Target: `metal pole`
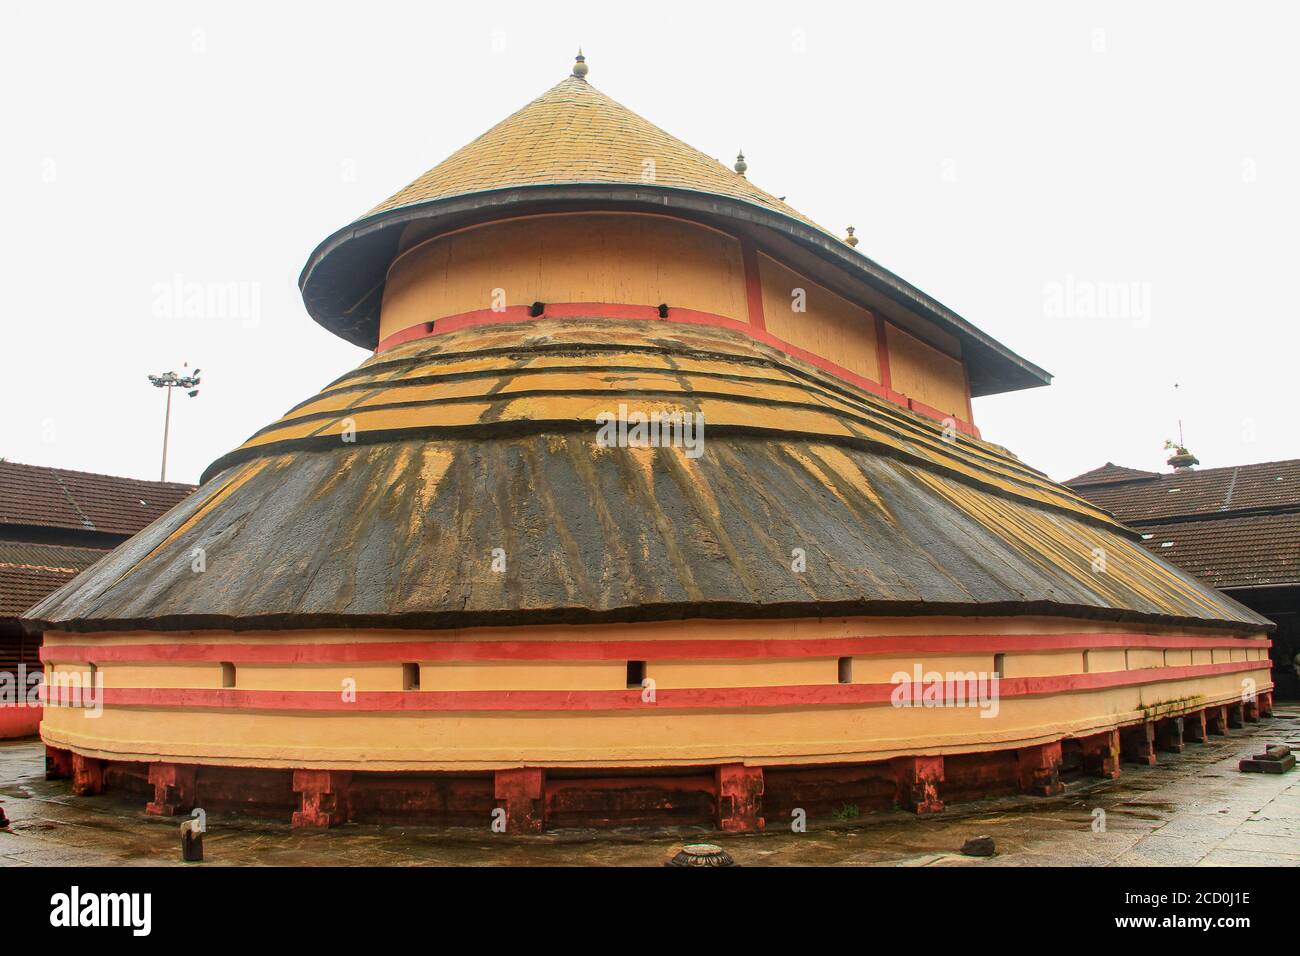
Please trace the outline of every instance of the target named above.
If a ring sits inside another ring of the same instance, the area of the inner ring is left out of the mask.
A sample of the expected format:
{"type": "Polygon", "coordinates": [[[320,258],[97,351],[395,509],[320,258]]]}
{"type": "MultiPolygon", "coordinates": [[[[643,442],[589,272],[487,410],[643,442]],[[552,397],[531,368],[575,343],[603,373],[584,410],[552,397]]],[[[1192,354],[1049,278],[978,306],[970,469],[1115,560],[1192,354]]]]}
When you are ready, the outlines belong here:
{"type": "Polygon", "coordinates": [[[162,458],[161,473],[160,480],[165,482],[166,478],[166,469],[170,415],[170,402],[172,389],[169,385],[166,389],[167,398],[164,431],[164,436],[162,458]]]}

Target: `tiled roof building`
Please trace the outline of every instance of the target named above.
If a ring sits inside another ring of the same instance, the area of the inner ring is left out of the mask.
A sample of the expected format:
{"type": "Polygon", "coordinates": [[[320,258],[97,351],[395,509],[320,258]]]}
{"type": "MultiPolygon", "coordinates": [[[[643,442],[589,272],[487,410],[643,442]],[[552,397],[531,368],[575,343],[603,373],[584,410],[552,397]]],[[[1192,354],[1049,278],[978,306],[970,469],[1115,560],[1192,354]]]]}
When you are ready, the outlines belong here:
{"type": "MultiPolygon", "coordinates": [[[[175,506],[195,489],[191,484],[139,480],[0,460],[0,672],[15,672],[19,664],[39,670],[39,636],[25,635],[17,619],[23,612],[97,562],[107,552],[175,506]]],[[[0,710],[0,738],[12,734],[20,722],[0,710]]]]}
{"type": "Polygon", "coordinates": [[[1185,469],[1163,474],[1121,467],[1110,463],[1069,480],[1065,484],[1141,533],[1145,548],[1224,591],[1278,623],[1274,638],[1275,677],[1281,692],[1294,694],[1300,690],[1295,661],[1300,645],[1297,639],[1297,611],[1300,607],[1300,459],[1207,469],[1185,469]]]}

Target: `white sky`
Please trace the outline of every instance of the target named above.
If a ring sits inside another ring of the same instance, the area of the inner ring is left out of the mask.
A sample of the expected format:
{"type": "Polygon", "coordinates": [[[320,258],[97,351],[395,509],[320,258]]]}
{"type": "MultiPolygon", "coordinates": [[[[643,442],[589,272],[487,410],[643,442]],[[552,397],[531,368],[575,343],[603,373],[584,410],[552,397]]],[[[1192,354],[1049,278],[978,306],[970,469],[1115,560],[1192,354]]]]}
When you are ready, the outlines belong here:
{"type": "Polygon", "coordinates": [[[366,357],[307,318],[295,282],[316,243],[566,76],[580,41],[596,86],[689,143],[729,163],[743,145],[752,180],[834,231],[854,223],[864,252],[1058,377],[1052,387],[978,400],[974,415],[985,436],[1062,480],[1106,461],[1158,470],[1181,414],[1188,444],[1207,467],[1300,456],[1295,411],[1300,135],[1296,4],[1028,3],[749,3],[628,4],[6,3],[0,11],[0,302],[0,455],[11,460],[156,479],[164,398],[144,377],[188,362],[204,369],[201,396],[174,406],[169,479],[194,481],[209,462],[366,357]],[[236,284],[245,309],[190,317],[162,293],[176,283],[236,284]],[[1089,294],[1132,290],[1130,310],[1089,307],[1089,294]]]}

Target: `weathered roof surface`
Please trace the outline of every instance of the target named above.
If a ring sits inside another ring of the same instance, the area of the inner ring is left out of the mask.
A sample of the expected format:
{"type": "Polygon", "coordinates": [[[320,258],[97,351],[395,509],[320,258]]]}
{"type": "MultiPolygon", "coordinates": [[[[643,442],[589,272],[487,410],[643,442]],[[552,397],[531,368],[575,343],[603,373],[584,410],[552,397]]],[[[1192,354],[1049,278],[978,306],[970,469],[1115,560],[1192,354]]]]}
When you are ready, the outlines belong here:
{"type": "Polygon", "coordinates": [[[112,534],[133,534],[167,511],[194,490],[194,485],[148,481],[4,461],[0,461],[0,524],[6,524],[94,531],[112,534]]]}
{"type": "Polygon", "coordinates": [[[756,203],[815,225],[787,204],[754,185],[736,171],[665,132],[578,77],[570,76],[376,206],[368,215],[404,206],[452,196],[518,186],[583,183],[654,184],[726,196],[756,203]]]}
{"type": "Polygon", "coordinates": [[[1143,534],[1146,548],[1220,588],[1258,587],[1300,583],[1300,459],[1275,462],[1161,474],[1136,471],[1138,477],[1100,483],[1082,480],[1106,469],[1099,469],[1066,483],[1143,534]]]}
{"type": "Polygon", "coordinates": [[[106,549],[85,548],[14,541],[0,540],[0,617],[15,616],[25,611],[108,553],[106,549]]]}
{"type": "Polygon", "coordinates": [[[996,447],[961,435],[946,441],[940,424],[909,413],[734,331],[593,317],[477,327],[414,341],[377,355],[216,463],[198,493],[28,614],[31,620],[66,629],[310,626],[467,626],[472,624],[703,617],[924,613],[1045,614],[1267,628],[1267,621],[1152,556],[1105,514],[996,447]],[[701,412],[707,422],[702,456],[690,457],[682,447],[603,447],[597,443],[597,414],[636,411],[701,412]],[[806,553],[807,570],[793,571],[794,548],[806,553]],[[206,571],[191,569],[195,548],[204,549],[206,571]],[[504,552],[506,571],[493,571],[494,548],[504,552]],[[1099,548],[1108,558],[1104,574],[1092,569],[1099,548]]]}

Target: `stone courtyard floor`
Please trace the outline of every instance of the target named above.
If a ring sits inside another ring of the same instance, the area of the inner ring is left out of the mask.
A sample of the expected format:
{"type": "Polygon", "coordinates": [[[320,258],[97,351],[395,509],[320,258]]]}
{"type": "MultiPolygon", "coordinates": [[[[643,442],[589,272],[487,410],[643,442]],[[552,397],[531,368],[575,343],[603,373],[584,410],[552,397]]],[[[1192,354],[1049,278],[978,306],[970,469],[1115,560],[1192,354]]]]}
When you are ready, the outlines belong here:
{"type": "MultiPolygon", "coordinates": [[[[204,866],[423,865],[660,865],[681,843],[706,841],[722,844],[741,865],[934,866],[1030,866],[1047,865],[1124,866],[1300,866],[1300,767],[1284,775],[1241,774],[1236,761],[1278,741],[1300,750],[1300,710],[1283,704],[1276,715],[1204,744],[1189,743],[1182,755],[1160,754],[1157,767],[1124,766],[1120,780],[1072,782],[1063,796],[1044,799],[1016,797],[953,805],[942,814],[921,818],[900,812],[873,814],[845,823],[811,824],[805,834],[792,833],[785,821],[768,819],[766,833],[740,836],[705,829],[561,830],[534,837],[512,837],[466,828],[347,826],[327,831],[292,830],[286,823],[212,814],[208,818],[204,866]],[[966,838],[986,834],[995,838],[998,853],[993,858],[966,858],[957,852],[966,838]]],[[[68,781],[45,781],[42,744],[31,740],[0,743],[0,800],[12,824],[0,833],[0,866],[180,866],[178,820],[146,816],[142,800],[114,794],[83,798],[71,796],[68,781]]]]}

